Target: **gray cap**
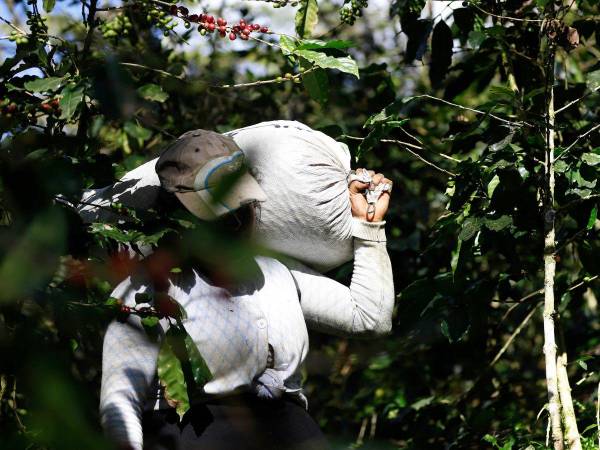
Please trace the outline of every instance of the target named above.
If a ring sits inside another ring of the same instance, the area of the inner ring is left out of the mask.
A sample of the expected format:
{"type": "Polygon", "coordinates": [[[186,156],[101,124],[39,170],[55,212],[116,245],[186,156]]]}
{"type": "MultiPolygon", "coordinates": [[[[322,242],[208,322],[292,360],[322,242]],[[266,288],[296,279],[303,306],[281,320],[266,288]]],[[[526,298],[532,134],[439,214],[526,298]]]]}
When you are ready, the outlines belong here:
{"type": "Polygon", "coordinates": [[[156,163],[156,171],[164,189],[175,194],[188,210],[203,220],[211,220],[233,211],[247,203],[266,201],[266,195],[254,177],[246,171],[244,154],[233,139],[213,131],[199,129],[184,133],[163,152],[156,163]],[[225,176],[240,172],[233,186],[217,200],[214,196],[215,189],[225,176]]]}

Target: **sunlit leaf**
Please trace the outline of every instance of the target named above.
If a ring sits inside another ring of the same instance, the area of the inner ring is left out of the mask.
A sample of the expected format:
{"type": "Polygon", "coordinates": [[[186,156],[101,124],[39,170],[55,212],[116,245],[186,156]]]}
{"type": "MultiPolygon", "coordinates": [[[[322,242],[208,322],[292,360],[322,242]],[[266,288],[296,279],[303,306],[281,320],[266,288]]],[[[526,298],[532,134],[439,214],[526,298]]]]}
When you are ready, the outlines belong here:
{"type": "Polygon", "coordinates": [[[295,27],[297,35],[301,38],[305,38],[311,36],[312,32],[318,21],[318,5],[317,0],[301,0],[300,8],[298,10],[295,19],[295,27]]]}
{"type": "Polygon", "coordinates": [[[159,102],[161,103],[165,101],[169,98],[169,94],[167,92],[163,91],[162,87],[156,84],[145,84],[137,89],[138,93],[145,99],[147,100],[159,102]]]}
{"type": "Polygon", "coordinates": [[[295,50],[294,54],[304,58],[319,67],[327,69],[336,69],[353,75],[357,78],[359,78],[359,73],[357,63],[350,56],[338,57],[329,56],[323,53],[311,50],[295,50]]]}
{"type": "Polygon", "coordinates": [[[60,86],[66,82],[66,77],[48,77],[46,78],[42,78],[25,82],[24,87],[28,90],[34,92],[46,92],[53,91],[57,90],[60,86]]]}
{"type": "Polygon", "coordinates": [[[157,366],[157,372],[161,384],[165,389],[165,398],[170,406],[175,408],[181,419],[190,407],[190,403],[188,395],[186,382],[181,364],[170,345],[165,341],[161,346],[158,357],[157,366]]]}
{"type": "Polygon", "coordinates": [[[72,83],[66,86],[62,91],[62,96],[59,103],[61,110],[61,114],[60,118],[68,120],[73,117],[77,109],[83,101],[84,89],[81,85],[72,83]]]}
{"type": "Polygon", "coordinates": [[[597,219],[598,207],[595,205],[592,209],[589,216],[586,228],[589,230],[593,229],[597,219]]]}

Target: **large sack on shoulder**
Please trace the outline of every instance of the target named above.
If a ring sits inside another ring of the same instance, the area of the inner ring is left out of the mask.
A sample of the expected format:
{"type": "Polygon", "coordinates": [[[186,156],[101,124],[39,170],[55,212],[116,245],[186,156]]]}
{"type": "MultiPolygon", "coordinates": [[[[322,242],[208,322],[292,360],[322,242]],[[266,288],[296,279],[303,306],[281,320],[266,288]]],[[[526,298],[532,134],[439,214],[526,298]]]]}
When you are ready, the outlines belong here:
{"type": "MultiPolygon", "coordinates": [[[[258,240],[269,248],[297,259],[321,271],[327,271],[351,260],[353,256],[352,237],[352,220],[347,183],[347,177],[350,171],[350,155],[347,147],[324,134],[296,121],[271,121],[223,133],[233,138],[245,155],[250,169],[267,196],[267,201],[262,203],[256,230],[258,240]]],[[[82,199],[85,203],[78,209],[86,222],[115,220],[115,214],[110,211],[110,203],[119,202],[128,207],[147,209],[156,201],[161,186],[154,168],[156,163],[155,159],[128,173],[116,184],[105,188],[87,191],[82,199]]]]}
{"type": "Polygon", "coordinates": [[[261,204],[260,219],[257,225],[257,237],[270,248],[298,259],[324,272],[346,262],[353,258],[352,236],[352,220],[347,183],[347,177],[350,171],[350,155],[347,147],[324,134],[296,121],[273,121],[262,123],[225,133],[233,138],[244,153],[252,172],[267,195],[267,201],[261,204]]]}

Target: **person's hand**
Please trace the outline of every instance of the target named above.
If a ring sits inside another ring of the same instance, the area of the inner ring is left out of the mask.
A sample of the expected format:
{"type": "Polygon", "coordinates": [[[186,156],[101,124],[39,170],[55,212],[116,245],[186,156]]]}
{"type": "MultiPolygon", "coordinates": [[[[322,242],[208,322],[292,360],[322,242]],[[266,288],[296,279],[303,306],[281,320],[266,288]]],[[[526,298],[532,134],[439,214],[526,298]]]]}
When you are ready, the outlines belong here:
{"type": "Polygon", "coordinates": [[[392,185],[392,181],[386,178],[380,173],[375,174],[374,171],[368,171],[359,167],[356,171],[357,175],[364,171],[368,172],[372,179],[371,184],[362,182],[355,180],[349,184],[349,191],[352,215],[357,218],[371,222],[383,221],[388,209],[390,197],[390,191],[384,191],[369,211],[369,205],[364,194],[369,187],[373,189],[381,183],[387,183],[392,185]]]}

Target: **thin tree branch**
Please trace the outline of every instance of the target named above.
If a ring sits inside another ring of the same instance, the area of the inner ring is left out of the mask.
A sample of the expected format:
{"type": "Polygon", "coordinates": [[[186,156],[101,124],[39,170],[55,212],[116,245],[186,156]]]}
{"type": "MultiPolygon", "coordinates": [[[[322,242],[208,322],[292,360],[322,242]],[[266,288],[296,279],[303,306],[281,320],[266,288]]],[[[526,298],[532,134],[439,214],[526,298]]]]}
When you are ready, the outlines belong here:
{"type": "Polygon", "coordinates": [[[125,66],[144,69],[147,70],[152,71],[159,74],[170,77],[180,80],[184,81],[184,76],[182,75],[175,75],[169,72],[162,70],[135,63],[124,62],[120,62],[119,64],[125,66]]]}
{"type": "Polygon", "coordinates": [[[525,125],[531,127],[532,125],[526,122],[517,122],[511,121],[495,115],[489,112],[482,111],[477,109],[465,106],[458,104],[433,96],[427,94],[423,94],[412,97],[412,99],[421,98],[427,98],[441,102],[445,104],[465,110],[473,112],[477,114],[490,116],[494,119],[507,124],[513,127],[521,127],[525,125]]]}
{"type": "Polygon", "coordinates": [[[590,129],[584,133],[578,136],[573,143],[568,146],[555,160],[559,160],[571,150],[579,141],[583,139],[596,130],[600,128],[600,123],[594,126],[590,129]]]}
{"type": "Polygon", "coordinates": [[[563,111],[576,104],[599,90],[600,90],[600,85],[598,86],[582,96],[568,103],[562,107],[556,110],[555,114],[558,114],[563,111]]]}
{"type": "Polygon", "coordinates": [[[507,16],[495,14],[485,10],[477,5],[475,2],[469,1],[467,3],[487,15],[498,18],[512,21],[525,22],[532,22],[539,23],[543,22],[543,19],[526,19],[507,16]]]}
{"type": "Polygon", "coordinates": [[[533,307],[517,327],[513,332],[505,343],[502,347],[497,353],[490,363],[490,366],[494,366],[499,360],[518,335],[523,329],[529,321],[533,316],[540,304],[533,305],[533,307]]]}
{"type": "MultiPolygon", "coordinates": [[[[408,144],[403,141],[396,140],[390,139],[381,139],[380,142],[388,143],[392,143],[400,145],[409,153],[424,163],[445,174],[451,176],[456,176],[456,174],[440,167],[420,155],[412,150],[405,144],[408,144]]],[[[341,138],[346,137],[355,140],[364,140],[365,138],[358,137],[352,136],[342,135],[341,138]]]]}

